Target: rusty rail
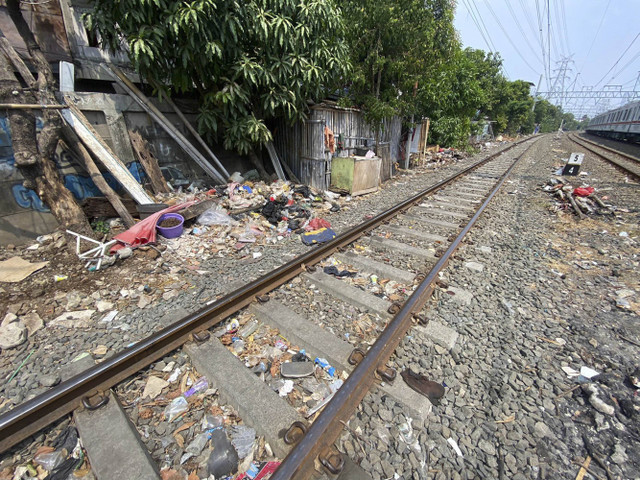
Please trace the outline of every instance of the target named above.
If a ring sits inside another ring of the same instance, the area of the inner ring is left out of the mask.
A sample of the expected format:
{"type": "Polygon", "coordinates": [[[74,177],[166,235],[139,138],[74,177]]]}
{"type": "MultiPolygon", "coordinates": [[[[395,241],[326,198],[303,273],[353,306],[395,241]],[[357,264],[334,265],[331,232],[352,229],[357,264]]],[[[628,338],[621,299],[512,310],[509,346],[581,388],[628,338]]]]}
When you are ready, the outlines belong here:
{"type": "Polygon", "coordinates": [[[592,144],[599,148],[611,151],[616,154],[621,156],[626,157],[640,165],[640,161],[639,160],[617,151],[582,138],[579,141],[574,135],[568,135],[568,139],[578,145],[608,162],[626,174],[636,178],[640,180],[640,173],[634,171],[590,147],[582,142],[587,142],[592,144]]]}
{"type": "Polygon", "coordinates": [[[340,434],[344,425],[355,411],[374,381],[376,369],[383,368],[410,327],[413,316],[418,314],[431,296],[434,289],[433,285],[439,272],[443,270],[459,245],[501,187],[523,154],[514,161],[468,223],[459,234],[391,321],[331,400],[309,428],[302,438],[289,453],[270,480],[308,479],[315,468],[315,458],[319,458],[321,464],[335,463],[336,453],[331,447],[340,434]]]}
{"type": "Polygon", "coordinates": [[[440,182],[340,235],[333,240],[302,255],[267,274],[211,303],[130,347],[60,384],[54,388],[23,403],[0,416],[0,453],[4,451],[82,405],[83,400],[105,391],[189,341],[192,335],[211,327],[253,302],[256,297],[265,294],[298,275],[308,266],[313,265],[337,250],[351,243],[364,234],[417,203],[425,196],[433,193],[473,170],[529,139],[524,139],[477,162],[458,173],[440,182]]]}
{"type": "Polygon", "coordinates": [[[577,136],[583,141],[602,149],[625,158],[636,163],[640,163],[640,158],[636,157],[632,155],[604,145],[600,144],[599,143],[581,136],[577,136]]]}

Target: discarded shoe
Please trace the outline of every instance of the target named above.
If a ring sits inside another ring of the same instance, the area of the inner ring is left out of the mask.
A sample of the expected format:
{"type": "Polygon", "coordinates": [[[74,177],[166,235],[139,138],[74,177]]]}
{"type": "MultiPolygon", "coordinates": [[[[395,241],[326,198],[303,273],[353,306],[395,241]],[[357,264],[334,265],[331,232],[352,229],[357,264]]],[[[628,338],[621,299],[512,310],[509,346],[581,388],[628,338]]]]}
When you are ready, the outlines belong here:
{"type": "Polygon", "coordinates": [[[406,369],[401,374],[402,378],[408,386],[417,392],[425,396],[433,403],[437,403],[444,395],[445,391],[443,386],[436,382],[429,380],[424,376],[414,372],[410,369],[406,369]]]}

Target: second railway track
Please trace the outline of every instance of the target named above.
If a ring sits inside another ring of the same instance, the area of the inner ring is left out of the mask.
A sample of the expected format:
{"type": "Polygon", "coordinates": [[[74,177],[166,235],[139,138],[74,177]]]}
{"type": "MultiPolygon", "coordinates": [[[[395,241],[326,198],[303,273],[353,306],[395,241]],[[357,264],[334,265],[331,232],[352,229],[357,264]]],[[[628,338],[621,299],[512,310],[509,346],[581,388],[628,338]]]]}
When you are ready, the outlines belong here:
{"type": "MultiPolygon", "coordinates": [[[[285,459],[272,479],[309,478],[316,470],[316,460],[336,476],[343,468],[344,460],[332,445],[366,393],[382,378],[386,393],[418,414],[430,404],[426,398],[407,387],[388,363],[395,349],[432,293],[437,277],[482,212],[501,187],[515,163],[536,140],[529,139],[503,150],[351,229],[330,242],[314,249],[256,280],[205,306],[198,312],[176,320],[161,331],[0,416],[0,449],[4,451],[76,408],[99,411],[102,407],[120,409],[110,388],[186,343],[185,350],[198,370],[240,414],[244,421],[266,438],[276,455],[285,459]],[[218,338],[229,319],[246,307],[261,328],[277,329],[293,345],[305,349],[310,358],[325,358],[336,370],[333,379],[345,378],[344,383],[318,405],[317,413],[307,406],[300,407],[289,402],[238,360],[218,338]],[[295,278],[320,295],[328,295],[361,313],[371,316],[382,330],[379,336],[364,339],[358,350],[342,339],[348,328],[338,336],[321,327],[316,318],[306,317],[285,301],[286,294],[279,291],[295,278]],[[392,281],[398,286],[395,300],[374,282],[349,282],[327,275],[314,265],[329,265],[328,258],[364,279],[378,278],[392,281]],[[407,269],[392,268],[378,257],[399,256],[412,258],[407,269]],[[367,245],[374,257],[362,255],[355,241],[367,245]]],[[[124,467],[98,458],[101,454],[90,446],[110,441],[108,437],[96,436],[85,445],[93,465],[112,470],[102,475],[113,475],[124,467]]],[[[83,431],[101,431],[91,423],[92,414],[87,414],[83,431]]],[[[139,456],[131,454],[131,458],[149,459],[143,451],[139,456]]],[[[153,473],[138,478],[153,478],[153,473]]]]}

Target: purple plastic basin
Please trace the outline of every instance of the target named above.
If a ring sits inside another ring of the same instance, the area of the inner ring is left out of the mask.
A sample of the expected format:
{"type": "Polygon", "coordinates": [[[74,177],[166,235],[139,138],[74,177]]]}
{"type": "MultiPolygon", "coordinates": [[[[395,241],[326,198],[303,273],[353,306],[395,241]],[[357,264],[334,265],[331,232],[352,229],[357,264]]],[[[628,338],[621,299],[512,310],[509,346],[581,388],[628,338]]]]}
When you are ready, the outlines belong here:
{"type": "Polygon", "coordinates": [[[157,229],[160,234],[164,237],[170,239],[179,237],[183,231],[183,227],[184,219],[181,215],[174,213],[168,213],[161,216],[158,222],[157,229]],[[168,218],[174,218],[180,221],[179,225],[167,228],[158,225],[168,218]]]}

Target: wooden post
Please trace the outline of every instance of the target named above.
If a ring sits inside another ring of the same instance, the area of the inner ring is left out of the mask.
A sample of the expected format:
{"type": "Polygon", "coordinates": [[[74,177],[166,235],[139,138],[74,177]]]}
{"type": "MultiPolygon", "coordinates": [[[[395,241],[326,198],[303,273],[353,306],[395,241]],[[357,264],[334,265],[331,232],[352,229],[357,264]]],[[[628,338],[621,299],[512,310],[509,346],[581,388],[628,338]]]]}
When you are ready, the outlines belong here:
{"type": "Polygon", "coordinates": [[[139,204],[150,204],[155,202],[146,192],[129,171],[121,160],[115,155],[104,141],[91,125],[84,115],[73,103],[69,95],[64,95],[69,108],[61,111],[61,115],[82,141],[96,156],[100,161],[114,176],[139,204]]]}
{"type": "MultiPolygon", "coordinates": [[[[103,194],[107,198],[118,214],[127,228],[132,226],[136,223],[128,211],[115,191],[109,186],[89,153],[73,132],[69,126],[64,126],[63,131],[73,150],[83,164],[86,170],[94,183],[103,194]]],[[[69,150],[64,141],[60,140],[61,145],[69,150]]]]}

